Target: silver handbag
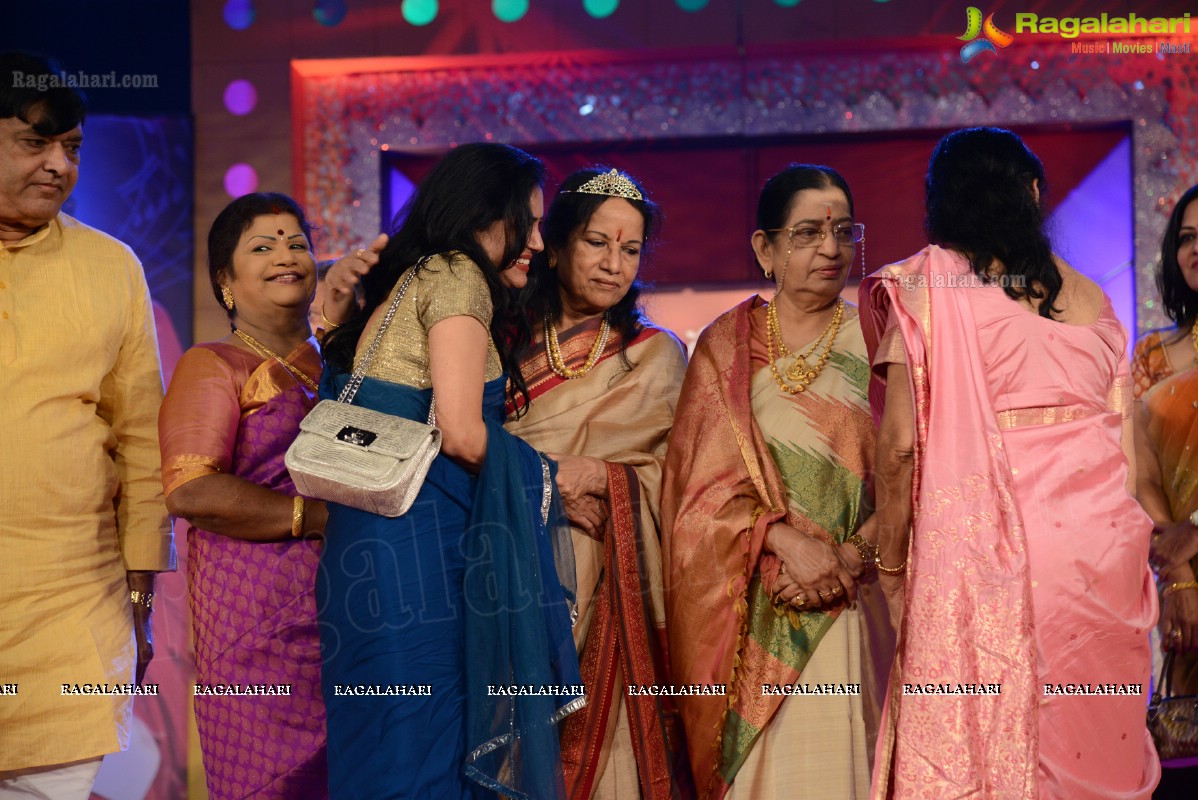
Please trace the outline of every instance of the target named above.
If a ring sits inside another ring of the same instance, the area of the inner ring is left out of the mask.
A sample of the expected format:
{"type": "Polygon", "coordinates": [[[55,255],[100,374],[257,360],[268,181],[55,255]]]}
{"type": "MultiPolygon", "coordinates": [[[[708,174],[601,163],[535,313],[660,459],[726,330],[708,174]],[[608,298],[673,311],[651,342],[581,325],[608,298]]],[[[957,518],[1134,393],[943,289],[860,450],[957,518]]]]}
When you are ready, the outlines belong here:
{"type": "Polygon", "coordinates": [[[410,509],[441,446],[441,431],[436,427],[435,396],[430,406],[427,424],[353,405],[353,400],[389,326],[413,278],[427,260],[423,258],[406,276],[388,310],[372,343],[337,400],[323,400],[301,421],[300,432],[285,455],[285,464],[297,489],[302,495],[338,503],[387,517],[399,517],[410,509]]]}

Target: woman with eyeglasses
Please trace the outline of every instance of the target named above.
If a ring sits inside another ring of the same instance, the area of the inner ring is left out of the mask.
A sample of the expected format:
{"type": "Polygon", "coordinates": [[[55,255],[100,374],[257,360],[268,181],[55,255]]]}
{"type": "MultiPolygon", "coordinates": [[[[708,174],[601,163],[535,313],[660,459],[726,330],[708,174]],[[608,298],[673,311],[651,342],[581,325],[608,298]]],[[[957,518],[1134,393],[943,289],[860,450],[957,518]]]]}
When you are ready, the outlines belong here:
{"type": "Polygon", "coordinates": [[[1152,522],[1136,502],[1127,336],[1101,287],[1055,255],[1043,225],[1044,166],[1016,134],[1000,128],[975,128],[951,132],[936,145],[926,175],[926,227],[933,246],[866,279],[861,288],[862,322],[875,371],[870,398],[880,420],[875,482],[882,585],[902,626],[875,763],[874,797],[1108,798],[1148,798],[1161,773],[1145,722],[1151,656],[1148,634],[1156,619],[1155,590],[1147,563],[1152,522]]]}
{"type": "Polygon", "coordinates": [[[870,479],[875,442],[867,395],[869,367],[856,309],[840,298],[865,227],[854,222],[852,194],[842,176],[825,166],[792,165],[764,184],[751,243],[761,269],[777,285],[772,300],[754,296],[719,317],[700,337],[686,375],[664,466],[662,512],[667,618],[673,683],[680,685],[722,686],[727,696],[700,694],[679,697],[696,786],[700,798],[867,797],[874,735],[880,722],[880,697],[894,647],[885,604],[872,568],[875,556],[870,479]]]}

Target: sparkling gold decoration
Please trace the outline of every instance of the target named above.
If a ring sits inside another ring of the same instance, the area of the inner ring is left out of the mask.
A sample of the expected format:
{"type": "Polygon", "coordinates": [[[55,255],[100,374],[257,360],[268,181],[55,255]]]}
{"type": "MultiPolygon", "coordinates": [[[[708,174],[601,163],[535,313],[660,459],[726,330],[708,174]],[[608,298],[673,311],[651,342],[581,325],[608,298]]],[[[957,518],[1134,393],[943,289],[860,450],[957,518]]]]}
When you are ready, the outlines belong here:
{"type": "Polygon", "coordinates": [[[767,306],[767,345],[771,371],[780,389],[790,394],[801,393],[814,382],[824,367],[839,331],[845,306],[843,299],[838,299],[832,320],[816,340],[802,353],[797,354],[790,352],[784,342],[776,309],[777,298],[767,306]],[[793,355],[795,361],[786,371],[784,380],[778,369],[777,360],[793,355]],[[822,344],[823,349],[814,365],[807,361],[822,344]]]}
{"type": "Polygon", "coordinates": [[[260,355],[266,358],[273,358],[281,365],[295,378],[310,388],[314,392],[319,392],[319,386],[307,375],[284,358],[251,336],[237,328],[233,328],[233,332],[252,349],[260,355]]]}
{"type": "Polygon", "coordinates": [[[633,200],[643,200],[643,195],[633,182],[625,175],[613,168],[609,172],[598,175],[590,179],[577,189],[573,190],[564,190],[560,193],[581,193],[610,196],[633,200]]]}
{"type": "Polygon", "coordinates": [[[599,331],[584,363],[581,367],[574,369],[567,367],[561,353],[556,331],[548,315],[544,319],[544,334],[547,357],[550,366],[554,373],[567,380],[583,377],[592,369],[606,345],[610,332],[610,324],[606,312],[603,317],[599,331]]]}

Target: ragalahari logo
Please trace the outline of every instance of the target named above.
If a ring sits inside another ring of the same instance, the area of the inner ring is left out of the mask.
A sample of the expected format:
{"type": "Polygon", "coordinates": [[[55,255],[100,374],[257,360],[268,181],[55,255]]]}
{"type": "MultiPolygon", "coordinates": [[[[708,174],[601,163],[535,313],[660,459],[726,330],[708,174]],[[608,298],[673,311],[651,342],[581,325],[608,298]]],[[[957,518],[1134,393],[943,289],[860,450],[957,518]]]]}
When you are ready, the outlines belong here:
{"type": "Polygon", "coordinates": [[[961,50],[961,58],[963,63],[967,63],[981,53],[987,51],[997,53],[996,47],[1005,48],[1014,41],[1014,37],[1000,30],[993,22],[993,14],[987,15],[984,21],[981,11],[976,7],[967,7],[967,31],[958,39],[968,42],[961,50]]]}

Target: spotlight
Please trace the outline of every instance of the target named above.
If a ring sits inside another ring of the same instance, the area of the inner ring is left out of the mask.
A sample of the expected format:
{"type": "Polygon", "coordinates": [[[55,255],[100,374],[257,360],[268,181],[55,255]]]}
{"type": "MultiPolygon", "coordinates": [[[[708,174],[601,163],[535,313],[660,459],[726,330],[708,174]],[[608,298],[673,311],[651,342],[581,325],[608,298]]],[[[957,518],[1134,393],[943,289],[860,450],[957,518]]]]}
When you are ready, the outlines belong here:
{"type": "Polygon", "coordinates": [[[437,0],[403,0],[401,7],[402,15],[407,22],[415,26],[421,26],[429,24],[436,18],[439,9],[437,0]]]}
{"type": "Polygon", "coordinates": [[[347,10],[345,0],[316,0],[313,10],[313,17],[319,24],[330,27],[337,25],[344,20],[347,10]]]}

